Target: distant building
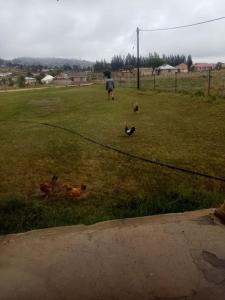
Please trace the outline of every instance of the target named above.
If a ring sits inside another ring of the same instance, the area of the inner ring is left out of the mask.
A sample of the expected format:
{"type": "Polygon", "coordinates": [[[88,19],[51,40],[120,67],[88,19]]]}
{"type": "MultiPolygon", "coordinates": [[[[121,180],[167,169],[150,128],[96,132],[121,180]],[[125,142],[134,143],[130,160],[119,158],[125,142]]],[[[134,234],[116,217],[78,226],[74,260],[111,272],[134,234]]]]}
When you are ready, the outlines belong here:
{"type": "Polygon", "coordinates": [[[6,73],[0,73],[0,78],[6,78],[12,76],[12,73],[8,72],[6,73]]]}
{"type": "Polygon", "coordinates": [[[92,73],[82,72],[70,72],[66,73],[62,73],[54,77],[54,84],[59,85],[71,85],[76,84],[85,83],[89,80],[91,80],[92,73]]]}
{"type": "Polygon", "coordinates": [[[59,85],[71,85],[72,83],[72,79],[67,75],[69,74],[63,73],[60,74],[54,77],[53,82],[54,84],[59,85]]]}
{"type": "MultiPolygon", "coordinates": [[[[139,69],[140,76],[144,76],[142,77],[147,76],[148,76],[152,75],[153,71],[153,68],[142,67],[140,68],[139,69]]],[[[137,73],[137,68],[134,69],[135,73],[137,73]]]]}
{"type": "Polygon", "coordinates": [[[50,75],[47,75],[40,81],[44,84],[49,84],[53,82],[54,77],[50,75]]]}
{"type": "Polygon", "coordinates": [[[156,74],[160,75],[173,73],[177,73],[178,70],[174,67],[170,65],[166,64],[165,64],[157,68],[156,69],[156,74]]]}
{"type": "Polygon", "coordinates": [[[187,64],[183,63],[182,63],[178,65],[177,64],[176,69],[179,71],[177,72],[186,73],[188,72],[188,68],[187,64]]]}
{"type": "Polygon", "coordinates": [[[202,63],[196,63],[191,67],[193,67],[195,71],[201,71],[199,72],[203,71],[206,71],[215,69],[216,65],[217,64],[202,63]]]}
{"type": "Polygon", "coordinates": [[[37,81],[36,78],[30,77],[25,77],[25,84],[28,85],[32,85],[36,84],[37,81]]]}

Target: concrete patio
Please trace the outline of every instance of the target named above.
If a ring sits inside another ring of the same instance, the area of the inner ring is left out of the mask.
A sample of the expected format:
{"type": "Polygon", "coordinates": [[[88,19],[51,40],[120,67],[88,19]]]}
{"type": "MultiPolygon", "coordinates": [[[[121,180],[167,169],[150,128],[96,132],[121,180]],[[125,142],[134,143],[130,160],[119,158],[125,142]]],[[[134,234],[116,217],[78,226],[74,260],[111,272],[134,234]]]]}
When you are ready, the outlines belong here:
{"type": "Polygon", "coordinates": [[[194,212],[121,220],[110,221],[89,226],[73,226],[40,230],[30,232],[22,234],[0,236],[0,300],[61,299],[91,299],[136,299],[146,300],[157,299],[186,299],[190,300],[199,299],[205,300],[212,299],[225,300],[225,226],[212,214],[213,210],[203,210],[194,212]]]}

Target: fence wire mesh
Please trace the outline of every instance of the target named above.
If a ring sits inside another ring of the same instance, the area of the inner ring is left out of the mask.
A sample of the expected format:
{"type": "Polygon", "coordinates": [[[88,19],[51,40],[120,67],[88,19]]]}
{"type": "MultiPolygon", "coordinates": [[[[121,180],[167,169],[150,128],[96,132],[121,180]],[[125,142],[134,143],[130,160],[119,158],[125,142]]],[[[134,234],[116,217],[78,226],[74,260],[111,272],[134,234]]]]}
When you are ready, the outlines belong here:
{"type": "MultiPolygon", "coordinates": [[[[150,90],[174,92],[186,92],[191,94],[208,95],[213,95],[218,96],[225,97],[225,70],[218,71],[217,70],[213,71],[192,72],[184,73],[170,73],[158,75],[153,74],[145,75],[146,76],[140,75],[140,88],[150,90]]],[[[118,87],[135,88],[137,87],[137,78],[135,73],[130,73],[120,74],[119,72],[112,75],[118,87]]]]}

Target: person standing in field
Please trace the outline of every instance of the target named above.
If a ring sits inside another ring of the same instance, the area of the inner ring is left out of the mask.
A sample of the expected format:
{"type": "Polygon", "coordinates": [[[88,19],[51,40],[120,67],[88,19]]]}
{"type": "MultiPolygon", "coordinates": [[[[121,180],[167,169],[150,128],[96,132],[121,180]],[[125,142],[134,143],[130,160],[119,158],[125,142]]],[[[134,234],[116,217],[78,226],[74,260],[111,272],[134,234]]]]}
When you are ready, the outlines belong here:
{"type": "Polygon", "coordinates": [[[108,93],[108,100],[110,100],[110,97],[113,101],[114,99],[114,90],[115,86],[114,81],[109,74],[108,77],[106,80],[106,89],[108,93]]]}

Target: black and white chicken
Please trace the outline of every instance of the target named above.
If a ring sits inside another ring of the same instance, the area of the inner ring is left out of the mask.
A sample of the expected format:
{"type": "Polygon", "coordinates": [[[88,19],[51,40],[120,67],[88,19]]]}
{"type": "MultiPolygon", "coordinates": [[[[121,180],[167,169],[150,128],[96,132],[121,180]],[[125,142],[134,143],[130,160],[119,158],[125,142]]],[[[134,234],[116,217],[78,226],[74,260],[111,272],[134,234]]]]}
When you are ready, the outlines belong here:
{"type": "Polygon", "coordinates": [[[134,126],[130,128],[127,126],[125,126],[125,133],[129,136],[131,136],[135,131],[135,127],[134,126]]]}

